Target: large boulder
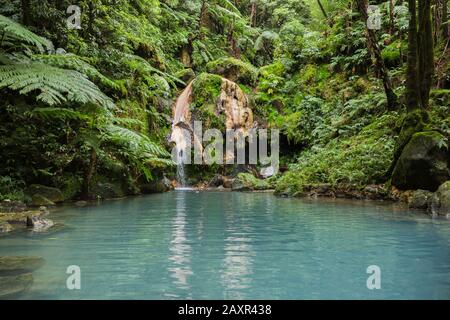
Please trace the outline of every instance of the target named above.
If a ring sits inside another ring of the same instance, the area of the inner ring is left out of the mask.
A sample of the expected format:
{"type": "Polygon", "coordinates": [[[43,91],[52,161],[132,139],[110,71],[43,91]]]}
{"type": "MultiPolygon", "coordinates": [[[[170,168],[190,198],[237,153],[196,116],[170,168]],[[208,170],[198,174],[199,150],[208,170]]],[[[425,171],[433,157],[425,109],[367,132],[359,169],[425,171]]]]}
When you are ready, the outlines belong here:
{"type": "Polygon", "coordinates": [[[445,137],[437,131],[428,131],[426,132],[419,132],[414,134],[406,145],[401,154],[394,169],[392,176],[392,185],[402,190],[409,190],[422,189],[434,191],[444,182],[450,179],[449,160],[449,152],[447,143],[445,137]]]}
{"type": "MultiPolygon", "coordinates": [[[[42,201],[43,197],[51,202],[56,203],[62,202],[65,200],[63,194],[60,189],[46,186],[37,184],[33,184],[28,187],[26,192],[31,198],[36,197],[40,198],[42,201]]],[[[39,206],[42,205],[47,205],[44,203],[40,204],[35,204],[39,206]]]]}
{"type": "Polygon", "coordinates": [[[449,216],[450,214],[450,181],[446,181],[446,182],[442,184],[434,194],[432,198],[431,205],[431,209],[432,213],[445,216],[449,216]]]}

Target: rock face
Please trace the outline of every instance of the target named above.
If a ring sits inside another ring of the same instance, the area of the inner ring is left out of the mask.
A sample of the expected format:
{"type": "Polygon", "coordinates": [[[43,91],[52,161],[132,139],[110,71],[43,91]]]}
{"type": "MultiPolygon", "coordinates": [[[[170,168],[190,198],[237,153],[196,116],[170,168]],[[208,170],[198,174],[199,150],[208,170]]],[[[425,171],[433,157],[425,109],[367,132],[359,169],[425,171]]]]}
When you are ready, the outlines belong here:
{"type": "Polygon", "coordinates": [[[449,152],[447,143],[444,137],[439,133],[434,131],[423,132],[415,133],[403,150],[398,160],[392,175],[392,185],[402,190],[408,190],[423,189],[431,191],[435,191],[443,182],[450,179],[449,160],[449,152]]]}
{"type": "Polygon", "coordinates": [[[64,201],[64,196],[60,189],[45,186],[37,184],[32,184],[27,189],[27,193],[33,200],[36,199],[36,204],[32,203],[37,206],[44,205],[48,205],[49,203],[46,204],[45,202],[55,203],[59,203],[64,201]]]}
{"type": "MultiPolygon", "coordinates": [[[[249,129],[254,127],[253,113],[250,107],[249,101],[246,95],[239,85],[232,81],[214,74],[202,73],[185,88],[178,98],[173,109],[173,117],[172,130],[170,141],[176,145],[177,154],[177,159],[182,159],[192,145],[203,153],[202,137],[197,136],[194,127],[194,121],[201,121],[203,131],[210,129],[217,129],[223,134],[228,130],[235,130],[236,133],[241,133],[244,137],[248,136],[249,129]]],[[[235,155],[228,154],[224,156],[229,159],[235,155]]]]}
{"type": "Polygon", "coordinates": [[[432,198],[433,194],[432,192],[425,190],[419,190],[421,189],[414,191],[411,195],[408,200],[408,204],[409,208],[423,209],[427,209],[428,208],[432,198]]]}
{"type": "Polygon", "coordinates": [[[450,214],[450,181],[446,181],[448,182],[443,183],[434,194],[432,197],[431,204],[430,208],[432,213],[445,216],[449,216],[450,214]]]}

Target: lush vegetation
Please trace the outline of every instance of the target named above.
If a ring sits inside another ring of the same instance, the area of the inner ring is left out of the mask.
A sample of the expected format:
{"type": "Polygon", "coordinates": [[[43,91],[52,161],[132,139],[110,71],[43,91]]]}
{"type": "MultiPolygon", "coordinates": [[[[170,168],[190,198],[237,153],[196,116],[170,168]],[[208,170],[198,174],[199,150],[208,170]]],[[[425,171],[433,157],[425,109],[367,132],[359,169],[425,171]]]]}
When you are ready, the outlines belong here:
{"type": "Polygon", "coordinates": [[[367,0],[338,0],[188,0],[111,0],[75,1],[81,10],[81,29],[68,28],[66,10],[72,2],[64,0],[0,0],[0,144],[2,165],[0,169],[0,199],[27,200],[25,189],[34,182],[61,189],[67,199],[96,197],[99,184],[118,186],[124,194],[140,194],[143,185],[162,176],[173,176],[173,164],[170,159],[168,138],[171,128],[172,106],[180,91],[197,75],[194,104],[212,103],[220,80],[215,74],[233,78],[249,96],[258,126],[281,129],[281,161],[286,173],[278,178],[277,192],[296,195],[307,185],[346,183],[361,186],[388,181],[403,148],[417,131],[438,130],[446,140],[450,134],[450,57],[447,0],[420,1],[415,14],[416,1],[369,1],[379,6],[381,15],[380,30],[367,28],[367,0]]]}

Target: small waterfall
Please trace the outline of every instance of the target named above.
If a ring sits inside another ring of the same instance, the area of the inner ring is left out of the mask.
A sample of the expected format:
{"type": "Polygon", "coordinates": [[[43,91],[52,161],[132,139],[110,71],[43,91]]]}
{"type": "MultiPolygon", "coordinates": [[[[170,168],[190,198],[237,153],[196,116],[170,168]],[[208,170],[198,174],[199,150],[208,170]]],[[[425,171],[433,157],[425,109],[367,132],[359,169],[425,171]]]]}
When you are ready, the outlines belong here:
{"type": "Polygon", "coordinates": [[[191,143],[188,143],[188,138],[184,134],[185,131],[178,126],[173,127],[172,135],[171,140],[176,143],[175,150],[176,154],[177,172],[177,181],[181,187],[186,187],[186,180],[184,166],[186,162],[187,156],[187,152],[190,152],[188,145],[191,143]]]}
{"type": "Polygon", "coordinates": [[[190,120],[189,117],[190,116],[189,109],[190,98],[192,94],[192,81],[185,89],[178,98],[175,105],[174,110],[174,118],[172,126],[172,132],[170,140],[176,144],[175,150],[176,154],[177,172],[177,181],[181,187],[186,187],[186,181],[184,164],[185,164],[188,156],[188,152],[190,152],[190,143],[191,145],[190,137],[185,136],[186,131],[181,127],[183,123],[189,123],[190,120]]]}

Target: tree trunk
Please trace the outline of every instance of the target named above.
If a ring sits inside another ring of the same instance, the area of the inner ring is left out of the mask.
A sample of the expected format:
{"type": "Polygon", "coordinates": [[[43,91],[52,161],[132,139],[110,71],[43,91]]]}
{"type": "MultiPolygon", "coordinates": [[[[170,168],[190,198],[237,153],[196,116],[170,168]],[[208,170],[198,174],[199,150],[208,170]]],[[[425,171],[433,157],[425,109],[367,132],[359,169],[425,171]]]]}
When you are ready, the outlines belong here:
{"type": "Polygon", "coordinates": [[[389,31],[390,35],[393,35],[395,31],[395,25],[394,10],[395,6],[394,5],[394,0],[390,0],[389,3],[389,7],[390,27],[389,31]]]}
{"type": "Polygon", "coordinates": [[[322,12],[322,13],[327,20],[328,18],[328,16],[320,0],[317,0],[318,6],[319,4],[320,9],[322,12]]]}
{"type": "Polygon", "coordinates": [[[255,27],[257,24],[257,6],[256,1],[253,1],[251,4],[250,22],[252,27],[255,27]]]}
{"type": "MultiPolygon", "coordinates": [[[[378,77],[382,80],[385,93],[387,99],[388,109],[393,110],[397,108],[398,104],[397,97],[393,90],[392,82],[387,69],[382,58],[376,35],[374,31],[366,27],[365,32],[368,45],[368,49],[374,61],[375,71],[378,77]]],[[[367,0],[357,0],[358,9],[365,23],[368,21],[367,4],[367,0]]]]}
{"type": "Polygon", "coordinates": [[[408,0],[410,17],[409,21],[408,40],[408,47],[407,70],[406,88],[407,100],[407,110],[412,111],[418,108],[420,99],[419,94],[419,86],[418,79],[419,79],[417,66],[418,64],[418,55],[417,32],[417,22],[416,5],[415,0],[408,0]]]}
{"type": "Polygon", "coordinates": [[[443,0],[442,3],[442,18],[441,16],[442,22],[441,28],[442,30],[442,36],[444,40],[449,38],[450,36],[449,32],[448,17],[448,9],[447,0],[443,0]]]}
{"type": "Polygon", "coordinates": [[[22,20],[22,24],[26,26],[29,26],[31,21],[30,16],[30,1],[28,0],[21,0],[21,4],[22,20]]]}
{"type": "Polygon", "coordinates": [[[419,3],[419,24],[418,33],[419,63],[418,67],[419,79],[419,84],[421,104],[423,108],[427,108],[429,104],[429,98],[433,73],[434,73],[434,52],[431,15],[431,0],[421,0],[419,3]]]}
{"type": "Polygon", "coordinates": [[[92,148],[91,151],[89,166],[87,168],[84,179],[83,184],[83,190],[82,194],[84,199],[89,199],[90,195],[90,187],[93,175],[94,175],[97,163],[97,154],[94,148],[92,148]]]}

